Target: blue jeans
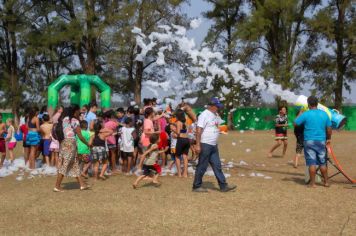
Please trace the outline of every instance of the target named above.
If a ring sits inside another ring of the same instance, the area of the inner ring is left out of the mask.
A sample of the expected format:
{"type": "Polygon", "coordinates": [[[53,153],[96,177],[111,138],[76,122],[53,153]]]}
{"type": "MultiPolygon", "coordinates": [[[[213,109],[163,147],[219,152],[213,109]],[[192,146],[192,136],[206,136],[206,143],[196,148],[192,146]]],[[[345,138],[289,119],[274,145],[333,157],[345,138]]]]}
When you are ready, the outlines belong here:
{"type": "Polygon", "coordinates": [[[193,185],[193,189],[199,188],[202,184],[202,180],[205,173],[209,164],[210,164],[221,189],[225,188],[227,184],[226,181],[225,177],[222,171],[221,163],[219,155],[218,146],[216,145],[212,145],[201,143],[201,151],[199,157],[198,166],[197,164],[193,185]]]}
{"type": "Polygon", "coordinates": [[[304,141],[304,154],[307,166],[316,165],[321,166],[326,165],[327,157],[326,146],[326,142],[324,141],[311,141],[307,140],[309,141],[304,141]]]}

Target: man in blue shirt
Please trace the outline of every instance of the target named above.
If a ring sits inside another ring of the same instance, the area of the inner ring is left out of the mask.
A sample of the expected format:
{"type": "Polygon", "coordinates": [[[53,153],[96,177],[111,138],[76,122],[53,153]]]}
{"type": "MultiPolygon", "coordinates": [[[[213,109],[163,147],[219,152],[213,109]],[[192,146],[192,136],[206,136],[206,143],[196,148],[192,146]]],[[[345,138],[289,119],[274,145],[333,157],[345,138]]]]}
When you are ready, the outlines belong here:
{"type": "Polygon", "coordinates": [[[296,119],[294,123],[295,126],[299,126],[304,125],[304,153],[306,164],[309,168],[310,182],[310,187],[316,187],[315,182],[316,170],[316,166],[319,166],[324,179],[324,186],[327,187],[329,186],[328,181],[327,164],[326,166],[327,160],[326,145],[329,145],[331,137],[332,132],[331,125],[331,121],[327,113],[321,110],[317,109],[318,104],[318,100],[315,96],[311,96],[307,98],[309,110],[305,112],[296,119]]]}

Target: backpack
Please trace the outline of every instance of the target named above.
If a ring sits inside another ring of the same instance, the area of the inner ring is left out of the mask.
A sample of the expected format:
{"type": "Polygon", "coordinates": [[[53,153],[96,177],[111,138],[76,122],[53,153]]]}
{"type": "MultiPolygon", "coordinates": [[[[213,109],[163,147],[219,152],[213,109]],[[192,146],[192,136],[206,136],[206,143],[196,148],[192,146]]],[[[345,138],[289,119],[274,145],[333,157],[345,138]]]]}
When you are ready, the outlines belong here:
{"type": "Polygon", "coordinates": [[[62,142],[64,139],[64,135],[62,122],[57,122],[59,123],[54,124],[52,131],[52,136],[54,139],[60,141],[58,142],[62,142]]]}

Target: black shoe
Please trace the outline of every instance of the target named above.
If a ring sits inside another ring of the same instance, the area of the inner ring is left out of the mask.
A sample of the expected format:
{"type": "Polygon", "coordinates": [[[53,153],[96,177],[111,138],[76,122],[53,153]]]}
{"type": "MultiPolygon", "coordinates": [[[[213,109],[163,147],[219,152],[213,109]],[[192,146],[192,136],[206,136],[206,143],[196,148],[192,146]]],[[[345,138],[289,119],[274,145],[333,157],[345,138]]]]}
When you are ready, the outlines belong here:
{"type": "Polygon", "coordinates": [[[202,193],[207,192],[209,191],[205,188],[200,187],[196,188],[192,188],[194,189],[191,191],[195,192],[199,192],[202,193]]]}
{"type": "Polygon", "coordinates": [[[229,185],[225,186],[225,187],[220,189],[221,192],[228,192],[236,189],[238,187],[235,185],[229,185]]]}

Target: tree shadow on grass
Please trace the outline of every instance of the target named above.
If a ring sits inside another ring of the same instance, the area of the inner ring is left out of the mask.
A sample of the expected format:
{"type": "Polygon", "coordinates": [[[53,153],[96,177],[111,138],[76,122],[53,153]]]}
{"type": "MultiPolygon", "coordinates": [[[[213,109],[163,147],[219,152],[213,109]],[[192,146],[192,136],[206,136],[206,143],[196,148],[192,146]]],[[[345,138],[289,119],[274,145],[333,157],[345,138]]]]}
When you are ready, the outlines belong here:
{"type": "Polygon", "coordinates": [[[216,191],[217,191],[221,190],[212,182],[206,181],[208,182],[203,182],[202,187],[208,189],[216,191]]]}
{"type": "Polygon", "coordinates": [[[300,185],[306,186],[308,184],[306,184],[304,179],[296,177],[291,177],[289,178],[283,178],[282,181],[287,181],[294,182],[300,185]]]}
{"type": "Polygon", "coordinates": [[[80,186],[78,182],[65,182],[67,183],[62,183],[63,189],[68,190],[80,189],[80,186]]]}

